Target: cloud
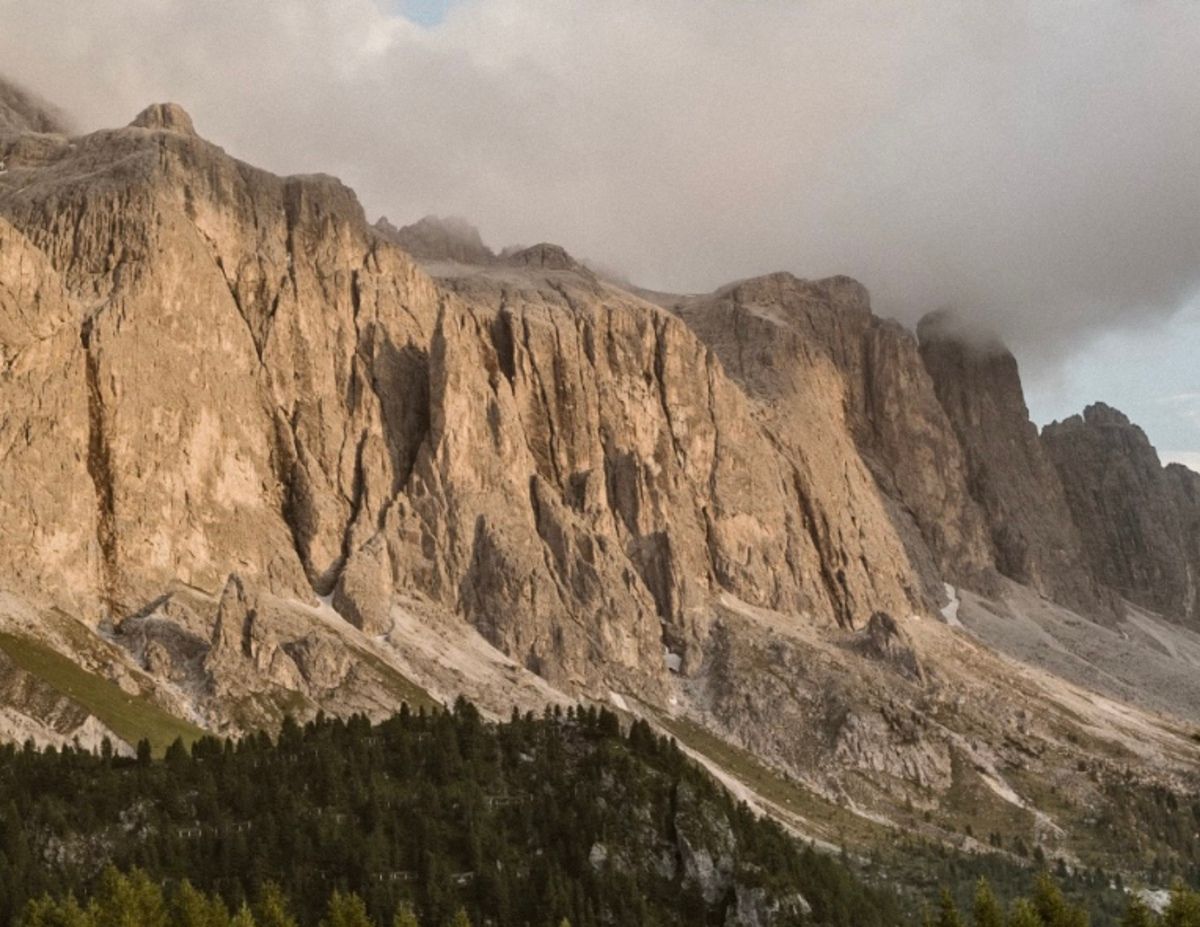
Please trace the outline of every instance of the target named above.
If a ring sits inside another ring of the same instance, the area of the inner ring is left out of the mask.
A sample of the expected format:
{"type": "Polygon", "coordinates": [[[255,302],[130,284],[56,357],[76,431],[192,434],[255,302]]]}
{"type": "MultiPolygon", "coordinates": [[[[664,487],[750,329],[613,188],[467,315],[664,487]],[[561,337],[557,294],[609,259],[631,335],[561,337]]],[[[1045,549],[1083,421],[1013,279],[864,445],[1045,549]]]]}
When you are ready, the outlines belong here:
{"type": "Polygon", "coordinates": [[[1098,334],[1166,318],[1200,294],[1200,132],[1200,5],[1189,0],[1014,2],[831,0],[732,2],[669,0],[569,4],[556,0],[463,0],[431,28],[410,21],[394,5],[361,0],[90,0],[0,0],[0,61],[11,74],[67,109],[85,128],[122,124],[150,100],[173,99],[187,106],[201,131],[239,156],[279,171],[328,170],[357,188],[369,212],[404,222],[431,212],[471,216],[492,245],[551,239],[653,288],[702,291],[734,278],[783,268],[808,276],[847,272],[870,286],[878,311],[912,322],[926,310],[952,305],[988,322],[1036,369],[1098,334]]]}

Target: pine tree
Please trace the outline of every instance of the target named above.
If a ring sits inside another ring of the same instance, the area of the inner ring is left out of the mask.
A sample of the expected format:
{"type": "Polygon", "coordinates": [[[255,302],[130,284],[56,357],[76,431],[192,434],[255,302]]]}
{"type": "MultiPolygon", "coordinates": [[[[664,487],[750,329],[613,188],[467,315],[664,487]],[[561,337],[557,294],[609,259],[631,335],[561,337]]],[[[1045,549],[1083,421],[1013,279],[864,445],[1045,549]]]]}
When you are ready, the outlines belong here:
{"type": "Polygon", "coordinates": [[[976,886],[973,904],[973,919],[974,927],[1003,927],[1004,919],[1001,907],[986,878],[980,878],[976,886]]]}
{"type": "Polygon", "coordinates": [[[363,900],[357,895],[353,893],[345,893],[335,890],[329,898],[326,918],[321,921],[321,927],[373,927],[366,910],[363,900]]]}
{"type": "Polygon", "coordinates": [[[243,904],[230,922],[230,927],[257,927],[256,921],[249,907],[243,904]]]}
{"type": "Polygon", "coordinates": [[[97,892],[89,909],[89,915],[95,927],[168,927],[168,918],[160,887],[152,882],[145,872],[135,868],[128,876],[123,875],[110,865],[101,876],[97,892]]]}
{"type": "Polygon", "coordinates": [[[1130,898],[1127,908],[1120,922],[1120,927],[1154,927],[1156,920],[1148,907],[1138,894],[1134,894],[1130,898]]]}
{"type": "Polygon", "coordinates": [[[20,927],[92,927],[92,921],[88,913],[80,907],[73,896],[69,896],[64,902],[58,902],[47,896],[30,902],[19,920],[20,927]]]}
{"type": "Polygon", "coordinates": [[[171,907],[171,922],[174,927],[226,927],[229,923],[229,914],[223,902],[218,898],[208,896],[194,888],[186,879],[173,896],[171,907]]]}
{"type": "Polygon", "coordinates": [[[1161,921],[1162,927],[1200,927],[1200,895],[1188,889],[1178,881],[1173,887],[1169,904],[1163,914],[1161,921]]]}
{"type": "Polygon", "coordinates": [[[1045,927],[1044,923],[1030,902],[1025,899],[1020,899],[1012,906],[1007,922],[1008,927],[1045,927]]]}
{"type": "Polygon", "coordinates": [[[1081,909],[1070,906],[1066,901],[1060,889],[1048,873],[1042,872],[1035,881],[1033,900],[1033,907],[1045,927],[1087,927],[1088,919],[1086,912],[1081,909]]]}
{"type": "Polygon", "coordinates": [[[936,927],[966,927],[953,899],[948,889],[943,888],[940,893],[936,927]]]}
{"type": "Polygon", "coordinates": [[[297,921],[289,913],[287,901],[278,885],[273,882],[267,882],[263,887],[258,901],[253,910],[254,916],[258,927],[297,927],[297,921]]]}
{"type": "Polygon", "coordinates": [[[447,927],[473,927],[472,923],[465,910],[460,907],[455,914],[449,923],[447,927]]]}
{"type": "Polygon", "coordinates": [[[393,927],[419,927],[419,923],[413,910],[410,905],[404,904],[396,912],[393,921],[393,927]]]}

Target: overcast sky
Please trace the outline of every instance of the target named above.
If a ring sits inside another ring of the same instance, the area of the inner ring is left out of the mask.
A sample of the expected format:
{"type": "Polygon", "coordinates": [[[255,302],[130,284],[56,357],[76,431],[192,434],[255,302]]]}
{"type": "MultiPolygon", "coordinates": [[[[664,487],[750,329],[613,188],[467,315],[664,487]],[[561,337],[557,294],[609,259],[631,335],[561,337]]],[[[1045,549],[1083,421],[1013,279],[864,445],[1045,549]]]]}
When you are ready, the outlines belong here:
{"type": "Polygon", "coordinates": [[[1144,425],[1161,451],[1200,454],[1200,75],[1200,3],[1190,0],[1008,2],[845,0],[579,0],[88,0],[0,0],[0,69],[67,109],[81,130],[124,124],[147,102],[174,99],[191,112],[200,131],[236,155],[280,172],[326,170],[356,187],[371,217],[386,213],[398,225],[429,213],[467,216],[493,245],[553,240],[650,288],[703,291],[732,279],[783,268],[807,277],[847,272],[869,285],[878,312],[912,322],[927,310],[951,305],[1004,336],[1021,359],[1036,419],[1046,422],[1102,398],[1144,425]]]}

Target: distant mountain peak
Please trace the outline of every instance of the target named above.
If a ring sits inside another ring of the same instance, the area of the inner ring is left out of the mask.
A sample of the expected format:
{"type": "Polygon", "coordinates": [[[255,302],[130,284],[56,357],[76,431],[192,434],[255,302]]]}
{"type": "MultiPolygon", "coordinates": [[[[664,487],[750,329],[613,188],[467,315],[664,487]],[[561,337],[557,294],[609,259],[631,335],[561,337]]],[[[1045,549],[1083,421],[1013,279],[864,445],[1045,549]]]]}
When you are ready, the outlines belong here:
{"type": "Polygon", "coordinates": [[[20,86],[0,77],[0,135],[17,134],[28,132],[47,134],[68,134],[70,130],[65,116],[56,108],[20,86]]]}
{"type": "Polygon", "coordinates": [[[152,104],[144,109],[131,123],[131,127],[168,131],[193,136],[197,135],[192,119],[183,107],[178,104],[169,102],[152,104]]]}
{"type": "Polygon", "coordinates": [[[427,215],[414,223],[398,228],[383,216],[375,225],[375,230],[389,240],[397,244],[415,258],[422,261],[450,261],[466,264],[490,264],[496,262],[496,255],[484,243],[478,229],[464,218],[427,215]]]}
{"type": "Polygon", "coordinates": [[[504,257],[507,263],[517,266],[532,267],[551,270],[568,270],[580,272],[591,273],[562,247],[552,243],[543,242],[532,246],[513,250],[506,250],[504,257]]]}

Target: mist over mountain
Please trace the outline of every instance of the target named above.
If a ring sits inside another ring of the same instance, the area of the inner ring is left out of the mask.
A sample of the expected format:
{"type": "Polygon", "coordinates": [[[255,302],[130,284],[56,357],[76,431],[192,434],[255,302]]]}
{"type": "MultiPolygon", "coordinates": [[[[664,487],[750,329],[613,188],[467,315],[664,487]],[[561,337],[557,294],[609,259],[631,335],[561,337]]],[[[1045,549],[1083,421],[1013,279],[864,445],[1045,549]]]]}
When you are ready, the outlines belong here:
{"type": "Polygon", "coordinates": [[[183,99],[211,135],[240,155],[279,171],[332,171],[359,191],[369,212],[410,222],[428,213],[468,215],[492,242],[556,240],[654,289],[690,293],[777,268],[818,275],[849,273],[869,283],[881,312],[912,322],[929,310],[950,306],[986,321],[1031,365],[1039,365],[1101,330],[1163,319],[1197,297],[1200,195],[1196,185],[1200,15],[1191,3],[1020,4],[985,8],[937,1],[895,16],[871,3],[748,4],[731,16],[721,3],[610,4],[589,9],[514,0],[454,3],[442,24],[427,29],[370,0],[327,6],[284,0],[254,4],[132,4],[100,1],[79,9],[11,1],[2,6],[7,27],[0,41],[6,71],[67,108],[84,128],[117,124],[153,97],[183,99]]]}

